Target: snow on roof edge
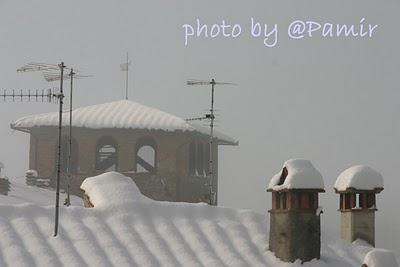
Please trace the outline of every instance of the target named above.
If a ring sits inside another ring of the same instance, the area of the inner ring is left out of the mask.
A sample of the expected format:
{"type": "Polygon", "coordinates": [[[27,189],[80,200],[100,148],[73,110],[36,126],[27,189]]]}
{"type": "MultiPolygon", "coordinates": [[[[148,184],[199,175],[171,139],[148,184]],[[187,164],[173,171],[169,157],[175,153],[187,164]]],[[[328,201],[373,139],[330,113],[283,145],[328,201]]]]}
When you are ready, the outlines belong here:
{"type": "MultiPolygon", "coordinates": [[[[135,129],[160,130],[173,132],[179,130],[184,131],[195,131],[204,134],[209,134],[206,128],[195,124],[190,124],[181,118],[155,108],[149,107],[133,101],[127,100],[120,100],[111,102],[87,106],[74,109],[72,114],[73,118],[73,127],[92,129],[100,129],[105,128],[110,129],[114,128],[135,129]]],[[[54,127],[58,126],[58,112],[47,113],[25,116],[18,119],[10,124],[11,129],[27,132],[32,128],[39,127],[54,127]]],[[[238,145],[238,141],[231,137],[216,130],[214,135],[220,145],[238,145]]],[[[69,111],[63,111],[63,121],[69,121],[69,111]]]]}

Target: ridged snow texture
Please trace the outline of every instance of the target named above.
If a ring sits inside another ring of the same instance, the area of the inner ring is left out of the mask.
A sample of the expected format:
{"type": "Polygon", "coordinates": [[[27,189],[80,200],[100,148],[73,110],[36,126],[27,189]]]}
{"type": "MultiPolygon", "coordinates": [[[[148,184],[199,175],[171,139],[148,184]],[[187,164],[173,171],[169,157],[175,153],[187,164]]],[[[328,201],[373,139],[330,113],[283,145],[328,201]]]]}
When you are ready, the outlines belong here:
{"type": "MultiPolygon", "coordinates": [[[[225,208],[215,208],[202,204],[182,204],[150,202],[131,206],[108,209],[87,209],[79,207],[61,208],[60,234],[56,239],[52,236],[54,213],[53,208],[32,205],[8,206],[0,206],[0,266],[170,266],[301,266],[299,262],[292,264],[282,263],[266,250],[268,246],[266,217],[250,211],[237,211],[225,208]]],[[[321,260],[308,263],[302,266],[335,266],[339,267],[360,266],[364,256],[371,248],[335,242],[330,238],[323,244],[321,260]]]]}
{"type": "MultiPolygon", "coordinates": [[[[101,104],[78,108],[72,111],[73,123],[73,127],[78,127],[94,129],[115,128],[140,129],[174,131],[178,130],[185,131],[197,131],[202,133],[209,134],[209,130],[200,126],[187,123],[184,119],[148,106],[143,105],[129,100],[121,100],[108,103],[101,104]]],[[[45,126],[57,126],[59,117],[57,112],[35,115],[23,117],[12,123],[12,127],[17,128],[29,128],[45,126]]],[[[234,143],[236,141],[223,134],[216,132],[216,137],[221,140],[234,143]]],[[[63,122],[69,122],[69,112],[63,112],[63,122]]]]}
{"type": "MultiPolygon", "coordinates": [[[[325,237],[323,232],[322,258],[301,265],[299,261],[290,264],[279,261],[268,249],[268,231],[267,216],[246,210],[237,210],[220,207],[213,207],[203,204],[174,203],[153,201],[141,196],[133,196],[134,202],[120,203],[116,207],[113,202],[109,207],[104,201],[100,207],[86,208],[77,206],[61,207],[60,226],[59,236],[55,238],[52,236],[54,224],[54,208],[30,204],[17,204],[0,205],[0,266],[119,266],[261,266],[274,267],[278,266],[327,267],[360,267],[364,257],[373,248],[359,244],[350,244],[332,237],[325,237]]],[[[108,195],[96,190],[91,194],[108,195]]],[[[88,183],[89,191],[95,188],[88,183]]],[[[7,197],[2,196],[2,204],[7,197]]],[[[32,195],[40,192],[31,191],[32,195]]],[[[27,187],[28,191],[33,187],[27,187]]],[[[52,197],[48,202],[53,201],[52,197]]]]}

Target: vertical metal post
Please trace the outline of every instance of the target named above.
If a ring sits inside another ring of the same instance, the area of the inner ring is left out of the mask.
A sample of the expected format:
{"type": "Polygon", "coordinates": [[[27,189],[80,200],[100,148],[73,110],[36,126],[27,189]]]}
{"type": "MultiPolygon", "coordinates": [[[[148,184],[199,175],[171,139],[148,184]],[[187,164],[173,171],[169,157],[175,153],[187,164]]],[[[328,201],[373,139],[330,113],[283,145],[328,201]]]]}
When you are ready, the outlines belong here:
{"type": "Polygon", "coordinates": [[[212,88],[211,97],[211,101],[210,116],[211,114],[210,123],[210,148],[209,163],[210,187],[210,203],[211,205],[215,205],[215,193],[213,187],[214,180],[213,165],[213,137],[214,117],[214,88],[216,83],[214,78],[211,81],[212,88]]]}
{"type": "Polygon", "coordinates": [[[128,100],[128,89],[129,75],[128,77],[129,73],[129,56],[127,51],[126,56],[126,69],[127,67],[126,72],[126,95],[125,99],[128,100]]]}
{"type": "Polygon", "coordinates": [[[54,236],[58,235],[59,213],[59,206],[60,188],[60,184],[61,162],[61,148],[62,128],[62,124],[63,102],[63,80],[64,70],[65,66],[63,61],[60,65],[59,63],[60,73],[61,71],[60,82],[59,103],[59,115],[58,136],[58,140],[57,161],[57,167],[56,188],[56,194],[55,215],[55,221],[54,236]]]}
{"type": "Polygon", "coordinates": [[[64,204],[67,206],[70,206],[70,193],[71,173],[72,152],[72,118],[73,98],[73,77],[75,73],[74,73],[72,68],[71,67],[70,76],[70,98],[69,119],[69,149],[68,154],[67,175],[67,197],[64,204]]]}

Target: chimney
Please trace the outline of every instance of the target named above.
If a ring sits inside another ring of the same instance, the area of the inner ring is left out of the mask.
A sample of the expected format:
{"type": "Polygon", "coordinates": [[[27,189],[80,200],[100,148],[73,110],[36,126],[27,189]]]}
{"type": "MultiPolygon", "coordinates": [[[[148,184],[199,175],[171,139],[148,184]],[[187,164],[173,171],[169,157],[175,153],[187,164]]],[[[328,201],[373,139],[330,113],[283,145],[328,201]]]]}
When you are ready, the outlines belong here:
{"type": "Polygon", "coordinates": [[[376,194],[380,193],[383,189],[383,179],[381,174],[368,166],[358,165],[347,169],[340,174],[335,183],[335,192],[340,194],[339,210],[341,213],[341,238],[350,242],[352,242],[357,239],[363,239],[373,246],[375,246],[375,212],[377,211],[376,204],[376,194]]]}
{"type": "Polygon", "coordinates": [[[293,159],[285,162],[281,171],[272,178],[268,187],[267,191],[272,193],[272,207],[269,211],[270,215],[270,223],[269,250],[273,252],[275,256],[286,262],[293,262],[298,259],[304,262],[320,258],[321,238],[320,216],[321,210],[318,204],[318,193],[325,192],[322,175],[316,170],[309,160],[293,159]]]}

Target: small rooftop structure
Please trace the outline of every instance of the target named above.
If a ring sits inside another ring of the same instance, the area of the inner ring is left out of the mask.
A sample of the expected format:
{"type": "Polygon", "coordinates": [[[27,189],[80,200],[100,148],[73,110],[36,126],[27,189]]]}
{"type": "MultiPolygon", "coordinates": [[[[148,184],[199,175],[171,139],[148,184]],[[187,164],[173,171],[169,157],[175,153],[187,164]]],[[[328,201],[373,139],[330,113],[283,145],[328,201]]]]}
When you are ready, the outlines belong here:
{"type": "Polygon", "coordinates": [[[299,159],[290,159],[284,163],[283,167],[281,171],[275,175],[271,179],[268,187],[268,191],[280,191],[292,189],[317,189],[320,191],[324,191],[324,184],[323,179],[321,174],[317,171],[309,160],[299,159]]]}
{"type": "MultiPolygon", "coordinates": [[[[212,182],[213,192],[218,192],[218,146],[223,145],[237,146],[238,142],[234,139],[217,131],[214,136],[214,141],[211,148],[209,140],[209,129],[198,125],[189,123],[184,119],[160,110],[128,100],[121,100],[78,108],[72,111],[72,148],[70,169],[71,179],[71,194],[81,195],[80,185],[85,178],[95,176],[108,171],[116,171],[132,178],[144,195],[156,200],[180,201],[185,202],[208,202],[210,198],[209,173],[210,154],[213,159],[213,176],[212,182]]],[[[23,117],[13,122],[10,128],[30,134],[29,168],[37,171],[37,180],[46,181],[49,186],[55,187],[56,158],[58,143],[57,134],[58,118],[59,114],[56,112],[23,117]]],[[[64,177],[68,174],[69,148],[69,138],[68,123],[64,123],[62,131],[61,150],[61,173],[64,177]]],[[[63,112],[63,122],[69,122],[69,112],[63,112]]],[[[65,183],[61,185],[62,189],[66,187],[65,183]]]]}
{"type": "Polygon", "coordinates": [[[335,183],[334,187],[337,192],[343,192],[355,190],[379,191],[379,192],[383,190],[383,178],[381,174],[375,170],[367,166],[363,165],[357,165],[347,169],[340,174],[337,179],[335,183]]]}
{"type": "Polygon", "coordinates": [[[375,243],[375,212],[377,211],[376,200],[376,194],[380,193],[383,189],[383,179],[381,174],[377,171],[365,165],[358,165],[349,168],[342,172],[338,177],[335,183],[335,192],[340,194],[339,209],[341,213],[341,238],[348,241],[352,242],[357,239],[361,239],[364,240],[374,247],[375,243]]]}

